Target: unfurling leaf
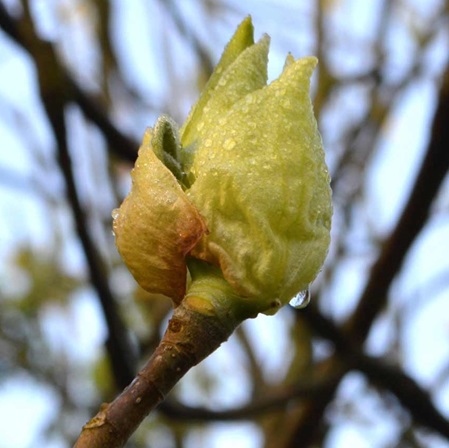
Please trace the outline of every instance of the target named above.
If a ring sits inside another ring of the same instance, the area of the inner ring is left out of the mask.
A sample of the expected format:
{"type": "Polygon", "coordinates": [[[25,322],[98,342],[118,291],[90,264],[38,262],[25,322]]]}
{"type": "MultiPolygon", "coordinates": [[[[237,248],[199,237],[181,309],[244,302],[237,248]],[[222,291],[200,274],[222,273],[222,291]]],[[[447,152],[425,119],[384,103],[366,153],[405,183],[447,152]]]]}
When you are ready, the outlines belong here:
{"type": "Polygon", "coordinates": [[[116,238],[116,244],[123,259],[138,283],[145,289],[151,292],[160,293],[172,298],[178,304],[185,294],[187,269],[185,259],[186,255],[198,241],[206,230],[204,222],[197,210],[190,202],[174,176],[157,157],[153,151],[152,140],[162,138],[158,135],[152,135],[151,129],[147,129],[139,153],[137,161],[132,173],[132,190],[119,209],[113,211],[113,228],[116,238]]]}
{"type": "Polygon", "coordinates": [[[133,175],[133,189],[118,212],[114,225],[119,250],[133,275],[143,288],[168,295],[178,304],[185,293],[186,265],[193,258],[219,267],[224,278],[246,306],[253,303],[258,312],[273,313],[312,282],[321,268],[329,247],[332,210],[330,180],[309,94],[311,74],[318,61],[313,56],[295,60],[290,54],[279,78],[267,86],[268,35],[254,44],[251,20],[247,18],[242,23],[229,43],[206,88],[181,129],[179,139],[174,122],[163,116],[155,126],[154,137],[147,131],[133,175]]]}

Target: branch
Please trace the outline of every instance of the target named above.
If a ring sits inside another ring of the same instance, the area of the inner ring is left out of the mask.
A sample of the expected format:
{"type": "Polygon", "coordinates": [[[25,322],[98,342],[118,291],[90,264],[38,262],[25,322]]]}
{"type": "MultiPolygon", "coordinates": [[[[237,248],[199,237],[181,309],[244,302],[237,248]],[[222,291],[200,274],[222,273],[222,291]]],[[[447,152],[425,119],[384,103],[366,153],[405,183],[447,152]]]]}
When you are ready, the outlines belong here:
{"type": "Polygon", "coordinates": [[[207,50],[204,46],[201,41],[185,23],[176,4],[171,0],[165,0],[160,2],[161,5],[165,7],[168,12],[171,16],[175,25],[180,33],[185,39],[186,41],[190,43],[193,49],[198,56],[200,60],[202,68],[205,72],[205,78],[208,79],[213,71],[213,64],[207,50]]]}
{"type": "MultiPolygon", "coordinates": [[[[46,70],[50,73],[60,73],[63,80],[60,94],[65,96],[67,100],[74,101],[88,118],[100,129],[105,137],[111,151],[118,157],[123,160],[134,163],[137,153],[138,143],[119,131],[106,114],[96,103],[94,99],[88,96],[72,77],[56,57],[47,61],[46,70]]],[[[0,28],[13,40],[29,53],[34,60],[34,51],[33,47],[34,43],[38,44],[41,40],[34,31],[30,31],[31,34],[27,35],[29,25],[25,17],[14,19],[9,15],[2,3],[0,3],[0,28]],[[36,43],[30,38],[36,39],[36,43]]]]}
{"type": "Polygon", "coordinates": [[[132,163],[136,160],[139,143],[128,137],[119,131],[106,114],[86,92],[81,89],[77,83],[70,77],[66,73],[66,82],[71,93],[71,98],[80,108],[88,119],[89,119],[100,129],[113,153],[122,160],[132,163]]]}
{"type": "MultiPolygon", "coordinates": [[[[443,75],[442,84],[440,89],[438,103],[433,120],[431,136],[426,153],[407,203],[393,231],[388,239],[384,244],[378,259],[372,268],[366,286],[356,309],[344,328],[345,338],[360,347],[366,338],[375,319],[386,304],[389,287],[400,269],[408,251],[417,236],[425,225],[434,198],[438,192],[449,167],[449,129],[446,125],[449,121],[449,64],[443,75]]],[[[293,448],[300,442],[304,447],[312,440],[326,408],[334,395],[334,391],[319,400],[309,401],[305,406],[305,410],[290,443],[293,448]]],[[[335,366],[341,365],[334,356],[329,362],[334,362],[335,366]]],[[[404,398],[403,404],[407,403],[404,398]]]]}
{"type": "Polygon", "coordinates": [[[334,343],[336,349],[346,362],[346,364],[365,374],[371,382],[394,394],[402,405],[408,410],[416,422],[438,432],[449,439],[449,422],[435,407],[428,392],[422,388],[410,377],[398,368],[387,364],[380,359],[364,354],[356,343],[342,332],[332,321],[321,314],[312,306],[301,312],[318,334],[334,343]]]}
{"type": "Polygon", "coordinates": [[[261,397],[243,406],[237,408],[219,411],[201,407],[192,407],[168,400],[161,403],[157,409],[167,417],[179,421],[196,421],[203,422],[248,420],[261,415],[274,411],[284,409],[294,401],[300,399],[316,399],[332,390],[340,380],[340,375],[330,375],[318,381],[304,382],[299,385],[287,389],[270,396],[261,397]]]}
{"type": "MultiPolygon", "coordinates": [[[[57,160],[65,181],[67,199],[71,207],[76,226],[76,230],[84,251],[89,268],[91,282],[99,297],[110,335],[106,343],[110,358],[115,379],[119,387],[124,387],[132,379],[134,372],[134,362],[125,327],[119,316],[112,293],[110,290],[104,268],[98,254],[87,227],[85,214],[79,199],[72,170],[72,165],[66,138],[66,128],[64,116],[65,108],[68,99],[65,94],[65,74],[58,63],[56,54],[51,44],[39,39],[35,32],[26,1],[25,12],[19,27],[11,27],[13,34],[26,47],[36,66],[40,95],[49,121],[53,130],[57,144],[57,160]],[[49,70],[50,66],[56,71],[49,70]]],[[[4,20],[4,8],[0,3],[0,26],[4,20]]]]}
{"type": "Polygon", "coordinates": [[[189,306],[189,302],[184,300],[176,309],[160,344],[148,362],[138,374],[134,380],[112,403],[103,405],[99,412],[84,427],[74,448],[119,448],[123,446],[139,424],[165,397],[190,368],[194,366],[204,359],[214,351],[230,336],[240,322],[236,319],[231,323],[229,316],[223,321],[215,314],[207,315],[199,313],[189,306]]]}
{"type": "Polygon", "coordinates": [[[383,246],[382,252],[371,270],[370,277],[357,307],[347,325],[346,332],[361,343],[367,336],[373,322],[386,303],[389,288],[394,278],[401,267],[406,255],[412,244],[426,223],[433,200],[437,194],[449,168],[449,128],[447,124],[449,120],[449,65],[444,73],[437,106],[433,121],[431,136],[427,151],[409,198],[401,216],[394,230],[383,246]]]}

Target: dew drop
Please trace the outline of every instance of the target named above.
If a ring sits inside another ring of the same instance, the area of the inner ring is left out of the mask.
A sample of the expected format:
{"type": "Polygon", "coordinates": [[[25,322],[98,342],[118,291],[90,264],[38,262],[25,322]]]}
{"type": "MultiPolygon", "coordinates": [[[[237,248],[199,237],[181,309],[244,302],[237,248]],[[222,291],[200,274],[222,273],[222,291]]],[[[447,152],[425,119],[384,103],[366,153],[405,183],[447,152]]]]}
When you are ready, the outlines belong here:
{"type": "Polygon", "coordinates": [[[175,203],[178,198],[179,197],[175,194],[171,194],[173,193],[166,192],[161,198],[161,202],[162,202],[167,206],[169,206],[175,203]]]}
{"type": "Polygon", "coordinates": [[[114,220],[115,220],[119,217],[120,213],[118,208],[117,208],[112,211],[111,215],[113,219],[114,220]]]}
{"type": "Polygon", "coordinates": [[[229,138],[225,140],[223,146],[225,149],[230,150],[234,148],[236,144],[235,140],[229,138]]]}
{"type": "Polygon", "coordinates": [[[289,305],[295,308],[296,309],[301,309],[306,307],[310,302],[311,296],[310,291],[308,288],[305,290],[300,292],[296,295],[290,300],[289,305]]]}

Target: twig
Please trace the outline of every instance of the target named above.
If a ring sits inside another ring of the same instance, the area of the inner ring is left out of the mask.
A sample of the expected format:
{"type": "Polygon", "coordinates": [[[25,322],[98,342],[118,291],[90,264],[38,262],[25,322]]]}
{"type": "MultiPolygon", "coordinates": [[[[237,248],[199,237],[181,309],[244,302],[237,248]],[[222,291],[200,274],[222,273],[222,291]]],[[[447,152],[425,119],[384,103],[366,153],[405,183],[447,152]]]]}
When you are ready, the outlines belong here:
{"type": "Polygon", "coordinates": [[[166,395],[185,374],[189,369],[197,364],[218,348],[232,333],[240,322],[236,320],[232,325],[227,318],[225,323],[214,315],[208,316],[200,313],[189,307],[188,302],[184,300],[176,309],[160,344],[148,362],[138,374],[130,386],[123,391],[112,403],[103,405],[98,414],[86,424],[74,448],[119,448],[123,446],[140,422],[164,399],[166,395]]]}
{"type": "Polygon", "coordinates": [[[178,402],[174,402],[169,400],[162,402],[158,408],[165,416],[178,421],[195,421],[199,422],[228,421],[233,421],[248,420],[261,415],[278,410],[284,409],[297,399],[315,399],[332,390],[340,379],[340,375],[331,375],[319,381],[305,382],[272,395],[256,399],[246,405],[236,408],[224,410],[212,410],[207,408],[186,406],[178,402]]]}
{"type": "Polygon", "coordinates": [[[416,422],[436,431],[449,439],[449,421],[435,408],[427,391],[421,388],[416,382],[397,367],[389,365],[378,358],[364,354],[356,343],[348,337],[330,320],[322,315],[313,306],[301,312],[317,333],[321,336],[333,342],[338,352],[344,359],[347,365],[365,374],[371,381],[384,389],[393,393],[414,418],[416,422]]]}
{"type": "MultiPolygon", "coordinates": [[[[57,57],[47,61],[47,65],[46,70],[50,73],[60,73],[64,81],[62,88],[61,95],[64,91],[65,99],[74,101],[91,121],[97,125],[105,137],[111,151],[121,159],[133,163],[137,156],[138,143],[134,141],[118,130],[103,110],[97,105],[95,100],[89,96],[77,83],[60,62],[57,57]]],[[[0,28],[18,44],[34,57],[32,47],[33,41],[25,37],[24,32],[27,29],[28,25],[23,17],[14,19],[9,15],[2,3],[0,3],[0,28]]],[[[41,41],[38,35],[33,32],[33,38],[36,39],[36,44],[41,41]]]]}
{"type": "Polygon", "coordinates": [[[189,27],[187,26],[182,17],[179,10],[174,2],[170,0],[170,1],[165,0],[160,2],[166,9],[171,16],[175,24],[179,31],[190,44],[200,59],[201,65],[206,74],[206,79],[208,79],[213,70],[213,64],[208,52],[201,41],[189,27]]]}
{"type": "Polygon", "coordinates": [[[378,259],[372,268],[367,285],[356,309],[347,325],[347,333],[351,335],[352,339],[356,338],[361,343],[367,336],[373,322],[386,303],[388,290],[395,276],[399,270],[411,245],[426,223],[433,200],[437,194],[449,168],[449,128],[447,124],[449,120],[449,64],[443,77],[437,106],[432,126],[431,136],[427,151],[407,203],[395,228],[386,242],[378,259]]]}
{"type": "MultiPolygon", "coordinates": [[[[356,309],[344,329],[346,340],[361,346],[366,338],[375,319],[386,304],[388,291],[393,280],[399,271],[407,253],[416,237],[425,225],[432,203],[444,179],[449,167],[449,129],[447,125],[449,118],[449,64],[444,73],[437,106],[432,125],[432,132],[426,154],[404,210],[395,228],[388,239],[384,244],[377,261],[372,268],[366,286],[356,309]]],[[[296,432],[290,442],[292,447],[300,446],[306,446],[313,438],[319,423],[327,406],[334,396],[334,391],[319,400],[305,404],[306,410],[303,414],[302,424],[298,424],[296,432]]],[[[333,356],[332,361],[339,365],[338,360],[333,356]]]]}
{"type": "MultiPolygon", "coordinates": [[[[57,142],[57,160],[65,181],[67,199],[72,209],[78,235],[84,250],[89,269],[92,284],[98,295],[109,331],[109,335],[106,345],[110,358],[115,379],[118,387],[122,388],[128,385],[134,374],[134,362],[127,334],[124,325],[121,320],[100,259],[87,227],[85,214],[79,199],[73,174],[71,160],[67,145],[64,112],[68,97],[64,94],[66,77],[64,72],[58,63],[57,57],[51,44],[39,39],[34,30],[27,3],[25,1],[25,12],[19,27],[15,27],[14,35],[24,46],[30,54],[36,65],[39,84],[39,89],[43,104],[57,142]]],[[[0,3],[0,23],[4,20],[3,7],[0,3]]]]}

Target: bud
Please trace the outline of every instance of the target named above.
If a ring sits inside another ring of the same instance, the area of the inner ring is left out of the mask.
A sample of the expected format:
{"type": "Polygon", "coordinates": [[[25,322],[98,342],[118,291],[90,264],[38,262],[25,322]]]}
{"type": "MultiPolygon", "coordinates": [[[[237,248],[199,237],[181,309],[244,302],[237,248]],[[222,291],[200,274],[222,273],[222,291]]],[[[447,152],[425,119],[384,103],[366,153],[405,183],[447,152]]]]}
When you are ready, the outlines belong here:
{"type": "Polygon", "coordinates": [[[178,304],[182,300],[186,286],[186,259],[194,258],[219,267],[225,280],[247,306],[253,304],[258,311],[272,313],[309,285],[320,271],[328,250],[332,212],[330,182],[321,141],[309,96],[310,78],[317,61],[313,56],[296,60],[289,54],[283,71],[278,79],[267,85],[268,35],[254,44],[251,20],[247,18],[241,24],[225,50],[204,91],[178,135],[177,127],[167,116],[160,117],[153,131],[147,131],[133,174],[133,189],[116,214],[114,225],[118,248],[130,270],[141,286],[148,290],[168,295],[178,304]]]}

